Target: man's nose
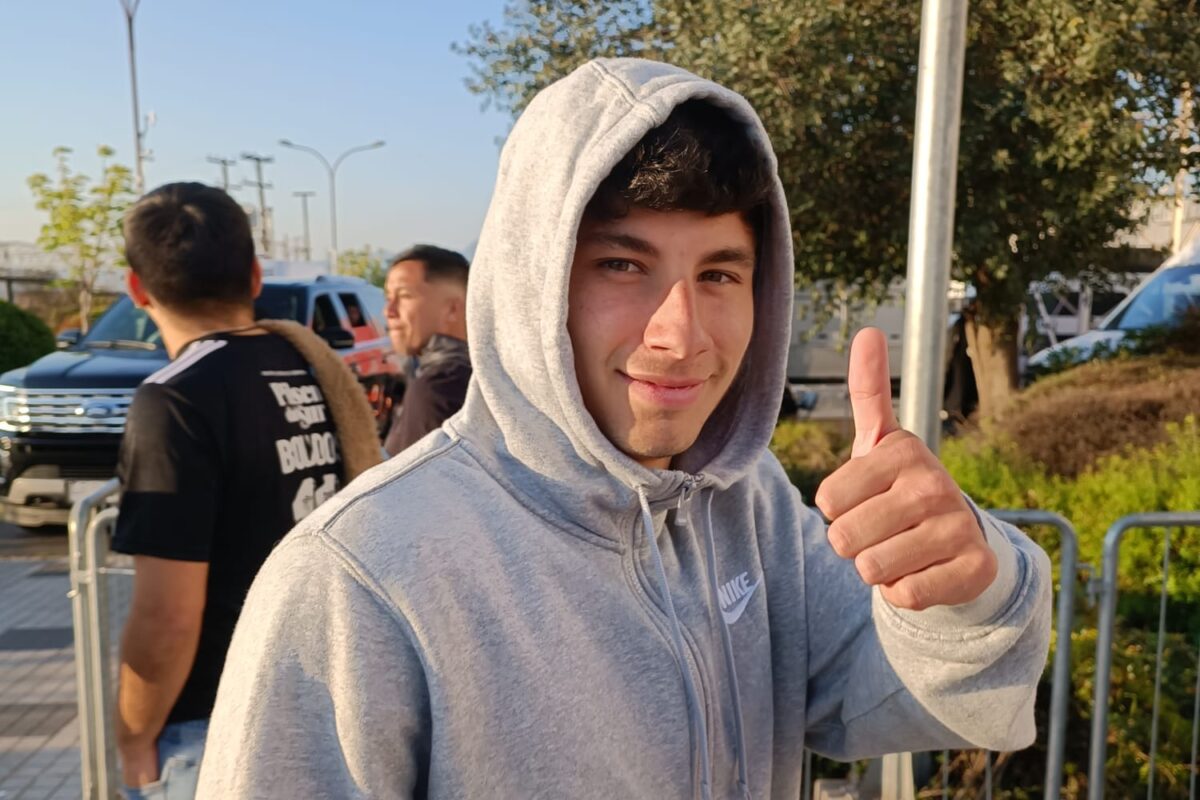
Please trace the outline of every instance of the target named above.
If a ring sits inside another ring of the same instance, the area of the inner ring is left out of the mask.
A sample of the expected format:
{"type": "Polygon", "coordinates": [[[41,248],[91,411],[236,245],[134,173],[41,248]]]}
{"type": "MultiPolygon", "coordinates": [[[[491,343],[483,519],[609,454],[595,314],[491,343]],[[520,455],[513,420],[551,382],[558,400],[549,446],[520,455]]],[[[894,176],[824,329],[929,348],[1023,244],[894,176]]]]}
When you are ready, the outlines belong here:
{"type": "Polygon", "coordinates": [[[711,342],[703,323],[697,301],[696,287],[687,280],[680,280],[672,285],[649,319],[644,335],[644,343],[648,348],[683,359],[692,357],[706,350],[711,342]]]}

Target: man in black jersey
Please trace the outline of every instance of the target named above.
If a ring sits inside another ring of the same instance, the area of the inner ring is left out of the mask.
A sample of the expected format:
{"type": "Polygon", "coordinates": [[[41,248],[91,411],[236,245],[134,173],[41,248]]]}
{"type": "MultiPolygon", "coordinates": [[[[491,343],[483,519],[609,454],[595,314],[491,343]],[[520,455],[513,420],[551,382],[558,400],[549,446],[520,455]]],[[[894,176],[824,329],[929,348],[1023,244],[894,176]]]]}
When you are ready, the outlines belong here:
{"type": "Polygon", "coordinates": [[[140,199],[124,222],[130,296],[156,323],[173,362],[146,380],[133,398],[117,469],[123,490],[113,547],[134,556],[136,573],[131,609],[122,640],[116,728],[127,797],[192,798],[210,715],[231,635],[251,582],[274,545],[297,522],[337,491],[346,476],[332,413],[307,360],[286,339],[256,326],[253,305],[262,281],[246,214],[225,192],[193,182],[166,185],[140,199]]]}

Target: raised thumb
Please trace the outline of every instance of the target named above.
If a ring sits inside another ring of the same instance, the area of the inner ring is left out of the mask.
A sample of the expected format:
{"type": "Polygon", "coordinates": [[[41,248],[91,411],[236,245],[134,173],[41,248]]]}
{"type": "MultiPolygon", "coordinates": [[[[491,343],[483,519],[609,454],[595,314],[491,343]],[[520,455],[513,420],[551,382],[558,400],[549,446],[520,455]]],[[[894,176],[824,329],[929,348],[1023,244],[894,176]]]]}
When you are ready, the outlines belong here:
{"type": "Polygon", "coordinates": [[[856,458],[865,455],[884,437],[900,428],[893,410],[889,364],[886,337],[878,328],[869,327],[861,330],[852,341],[849,361],[848,386],[855,428],[852,456],[856,458]]]}

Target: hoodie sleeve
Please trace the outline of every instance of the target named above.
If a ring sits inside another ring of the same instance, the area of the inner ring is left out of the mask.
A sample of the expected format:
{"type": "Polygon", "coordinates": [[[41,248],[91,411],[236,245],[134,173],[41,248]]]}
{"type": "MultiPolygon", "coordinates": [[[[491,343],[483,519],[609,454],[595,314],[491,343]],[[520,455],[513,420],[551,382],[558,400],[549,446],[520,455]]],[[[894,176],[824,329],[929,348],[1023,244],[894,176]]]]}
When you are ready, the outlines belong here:
{"type": "Polygon", "coordinates": [[[851,562],[838,557],[827,542],[825,525],[814,510],[801,509],[809,664],[807,680],[806,745],[819,753],[842,760],[895,752],[977,747],[1006,752],[1029,746],[1035,739],[1034,698],[1048,655],[1051,613],[1051,569],[1047,555],[1019,530],[975,509],[987,539],[997,556],[1000,568],[996,579],[980,598],[960,606],[940,606],[919,612],[897,609],[861,581],[851,562]]]}
{"type": "Polygon", "coordinates": [[[225,800],[310,797],[347,798],[409,798],[421,793],[428,753],[429,712],[423,669],[402,616],[363,578],[349,558],[322,536],[296,531],[277,548],[255,580],[231,644],[211,722],[197,795],[200,800],[225,800]]]}

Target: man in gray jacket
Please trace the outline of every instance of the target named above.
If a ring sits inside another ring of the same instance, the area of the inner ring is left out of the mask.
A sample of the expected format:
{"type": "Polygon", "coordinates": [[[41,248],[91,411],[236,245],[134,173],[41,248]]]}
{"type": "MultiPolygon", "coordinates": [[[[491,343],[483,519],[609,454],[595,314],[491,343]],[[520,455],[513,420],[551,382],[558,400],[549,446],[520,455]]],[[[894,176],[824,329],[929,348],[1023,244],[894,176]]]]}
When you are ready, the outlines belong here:
{"type": "Polygon", "coordinates": [[[783,388],[793,289],[789,217],[766,133],[744,98],[674,67],[638,60],[600,60],[587,64],[534,99],[507,141],[467,292],[469,337],[475,373],[464,409],[419,445],[363,476],[303,522],[274,552],[253,587],[227,660],[201,778],[201,798],[348,797],[796,798],[805,746],[838,759],[944,747],[1021,748],[1034,739],[1033,701],[1049,641],[1050,571],[1046,555],[1019,532],[974,509],[920,440],[899,429],[892,414],[884,342],[874,330],[856,340],[850,379],[857,431],[854,458],[824,483],[814,501],[833,523],[807,507],[767,448],[783,388]]]}

